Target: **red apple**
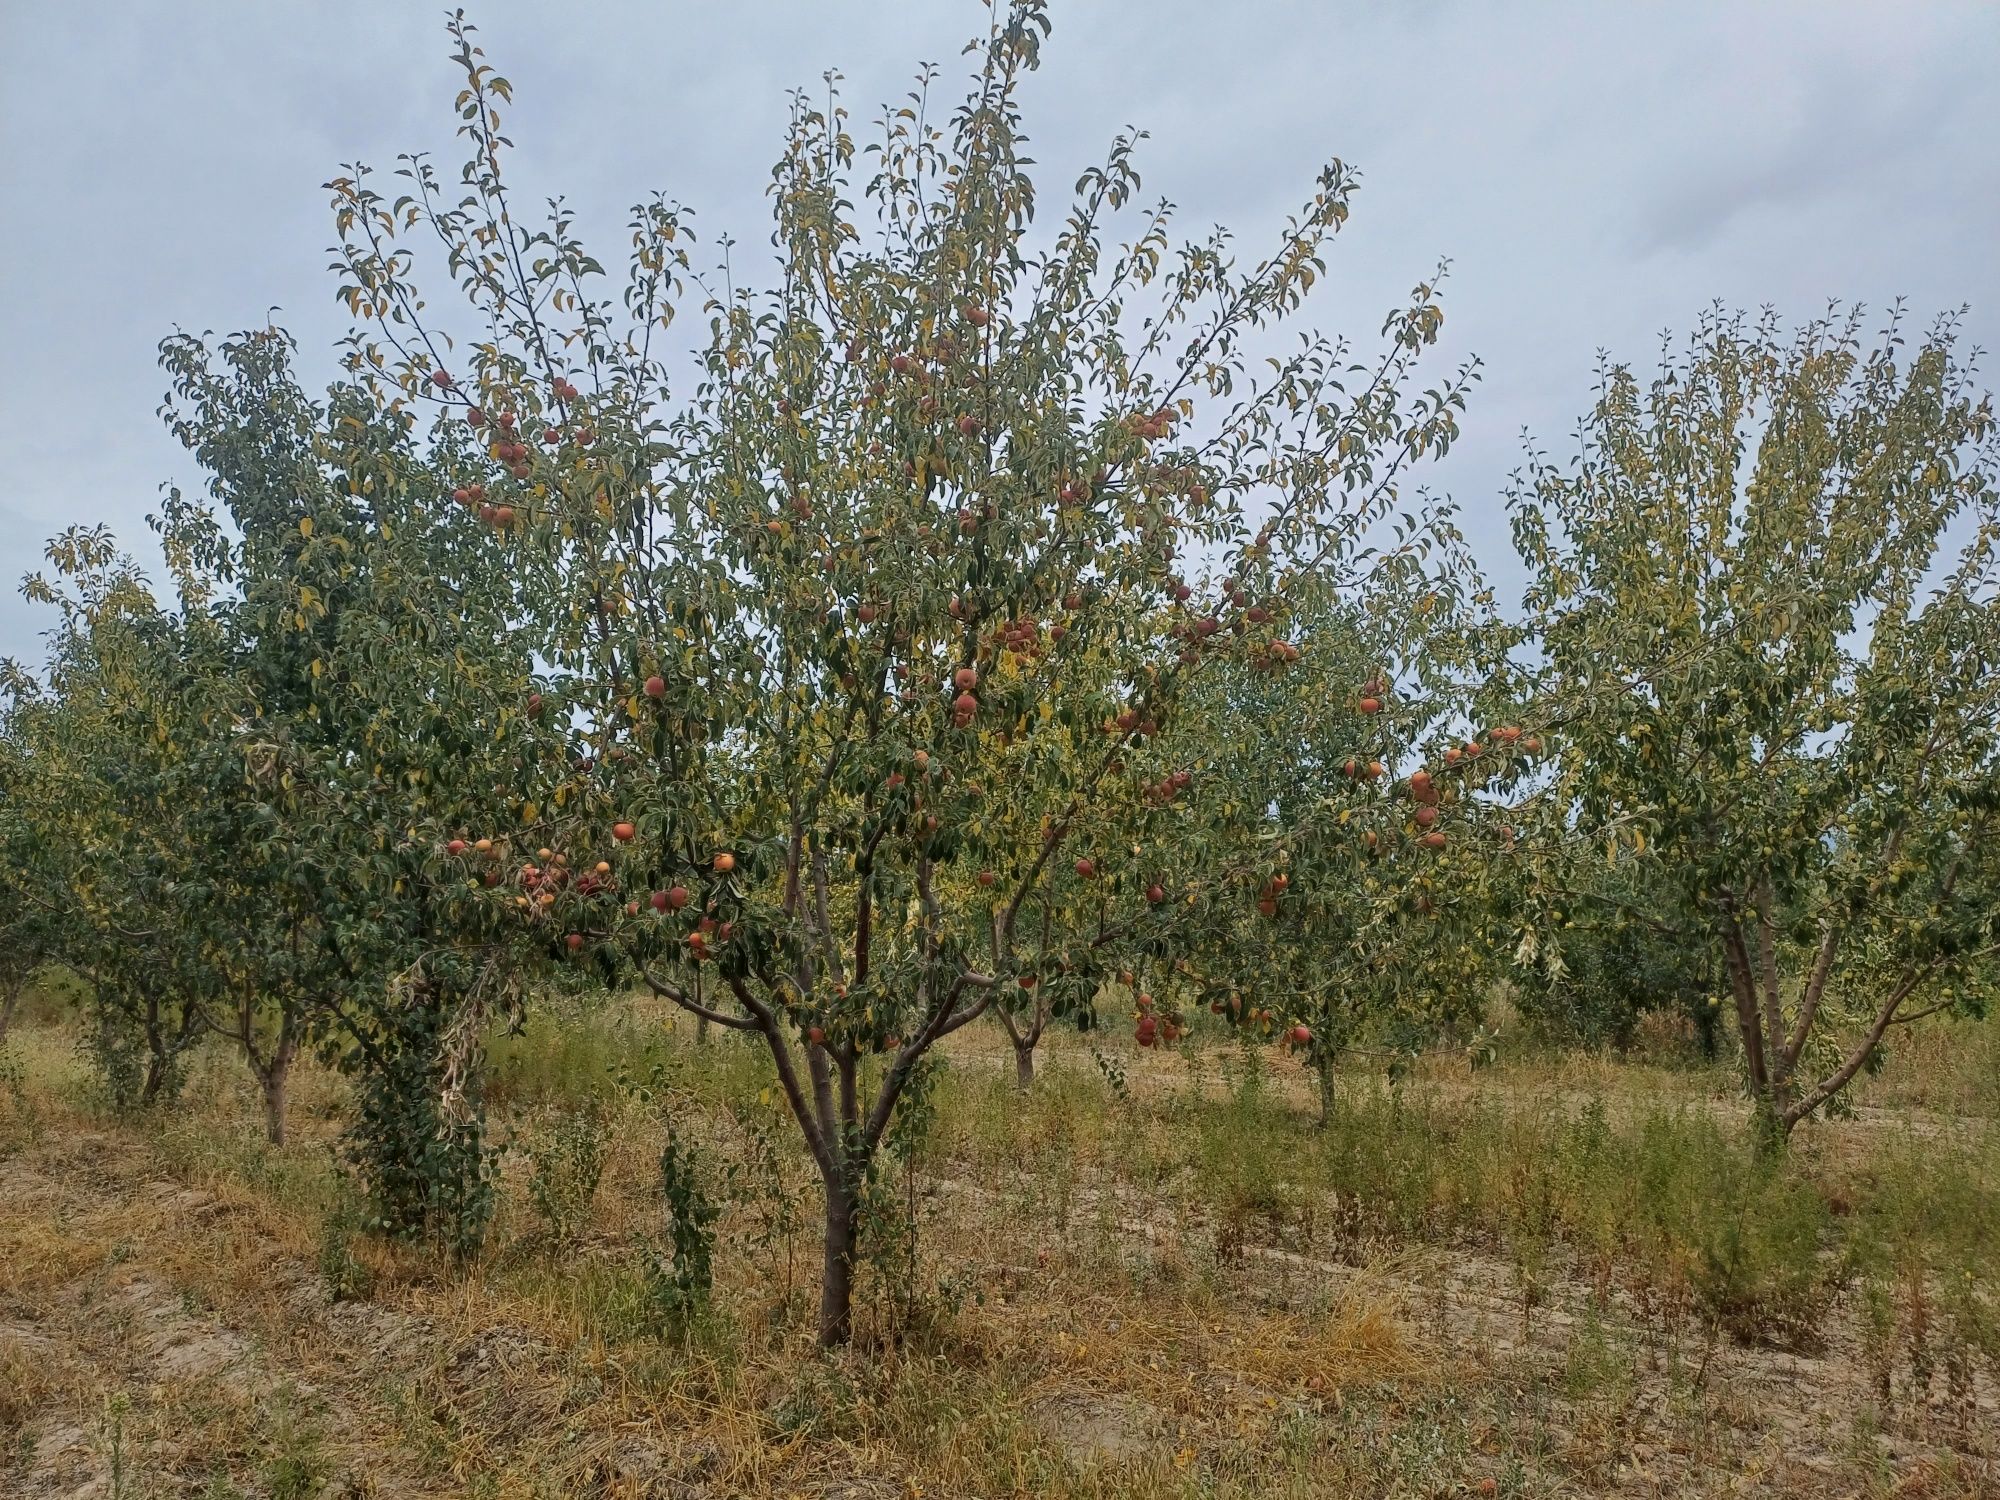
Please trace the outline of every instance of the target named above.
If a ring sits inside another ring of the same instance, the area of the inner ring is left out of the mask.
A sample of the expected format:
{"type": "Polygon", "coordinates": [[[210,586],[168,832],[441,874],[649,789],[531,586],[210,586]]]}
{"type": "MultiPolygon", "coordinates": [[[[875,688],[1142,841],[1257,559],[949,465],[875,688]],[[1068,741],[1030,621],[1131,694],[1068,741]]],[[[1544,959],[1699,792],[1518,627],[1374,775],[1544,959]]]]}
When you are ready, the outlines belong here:
{"type": "Polygon", "coordinates": [[[649,698],[658,699],[663,697],[666,689],[664,679],[656,674],[648,677],[643,685],[643,691],[649,698]]]}
{"type": "Polygon", "coordinates": [[[612,832],[614,838],[621,842],[629,842],[634,838],[636,831],[634,825],[628,822],[618,822],[613,825],[612,832]]]}

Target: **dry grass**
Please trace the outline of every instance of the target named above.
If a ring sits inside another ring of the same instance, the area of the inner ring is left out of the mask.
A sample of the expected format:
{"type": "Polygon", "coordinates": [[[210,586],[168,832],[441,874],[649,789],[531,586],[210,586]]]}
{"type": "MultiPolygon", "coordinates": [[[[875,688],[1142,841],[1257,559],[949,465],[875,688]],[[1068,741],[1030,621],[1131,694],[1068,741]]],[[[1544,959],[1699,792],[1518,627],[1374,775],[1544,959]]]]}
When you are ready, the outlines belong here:
{"type": "MultiPolygon", "coordinates": [[[[1993,1482],[1991,1370],[1961,1410],[1942,1371],[1917,1384],[1905,1346],[1882,1404],[1856,1298],[1842,1300],[1814,1357],[1738,1345],[1663,1293],[1669,1281],[1612,1234],[1605,1276],[1592,1273],[1586,1218],[1566,1202],[1533,1244],[1522,1225],[1479,1220],[1529,1199],[1506,1152],[1466,1149],[1498,1120],[1512,1149],[1532,1154],[1566,1115],[1534,1090],[1616,1097],[1616,1116],[1641,1121],[1655,1099],[1709,1115],[1710,1075],[1529,1058],[1477,1079],[1434,1063],[1413,1121],[1355,1102],[1385,1160],[1442,1131],[1458,1168],[1400,1181],[1422,1212],[1356,1221],[1391,1185],[1345,1190],[1306,1126],[1308,1081],[1287,1066],[1247,1078],[1225,1048],[1166,1058],[1125,1056],[1133,1102],[1120,1105],[1078,1040],[1055,1046],[1028,1101],[1013,1099],[1004,1042],[975,1034],[955,1050],[933,1127],[895,1190],[918,1224],[914,1298],[865,1273],[858,1346],[830,1357],[812,1349],[813,1187],[755,1053],[720,1041],[703,1050],[638,1008],[557,1022],[495,1050],[494,1128],[508,1141],[501,1210],[483,1258],[465,1269],[341,1230],[340,1079],[312,1070],[298,1088],[294,1144],[272,1152],[257,1138],[254,1101],[227,1056],[204,1057],[181,1110],[134,1124],[101,1117],[59,1025],[25,1027],[15,1052],[22,1085],[0,1099],[0,1490],[27,1495],[488,1495],[1245,1497],[1505,1493],[1978,1495],[1993,1482]],[[657,1158],[669,1117],[715,1175],[736,1170],[711,1316],[679,1335],[664,1333],[647,1300],[639,1246],[661,1236],[657,1158]],[[603,1096],[609,1133],[603,1175],[581,1234],[558,1244],[529,1202],[535,1162],[585,1093],[603,1096]],[[367,1295],[335,1303],[322,1273],[337,1251],[367,1295]],[[611,1085],[657,1069],[650,1102],[611,1085]]],[[[1857,1135],[1834,1153],[1856,1198],[1872,1204],[1886,1156],[1857,1135]]]]}

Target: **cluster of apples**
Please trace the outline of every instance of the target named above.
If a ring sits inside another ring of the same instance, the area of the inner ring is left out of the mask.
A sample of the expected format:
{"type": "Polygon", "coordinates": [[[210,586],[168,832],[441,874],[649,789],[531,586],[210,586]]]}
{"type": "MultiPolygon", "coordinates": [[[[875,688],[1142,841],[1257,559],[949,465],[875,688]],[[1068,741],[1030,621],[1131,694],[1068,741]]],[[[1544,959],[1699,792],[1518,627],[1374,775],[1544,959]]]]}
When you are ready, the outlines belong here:
{"type": "MultiPolygon", "coordinates": [[[[1253,631],[1261,631],[1279,623],[1279,611],[1255,601],[1242,581],[1232,578],[1224,581],[1219,608],[1226,613],[1229,633],[1246,642],[1252,667],[1267,671],[1297,662],[1301,655],[1300,648],[1277,636],[1260,642],[1249,639],[1253,631]]],[[[1224,621],[1221,615],[1212,612],[1181,619],[1168,629],[1169,638],[1182,642],[1178,657],[1185,664],[1192,664],[1223,630],[1224,621]]],[[[1179,580],[1169,590],[1174,605],[1184,610],[1192,598],[1192,588],[1179,580]]]]}
{"type": "MultiPolygon", "coordinates": [[[[467,426],[488,431],[487,453],[517,481],[526,481],[532,473],[532,452],[528,444],[520,440],[516,432],[517,418],[511,410],[488,413],[480,405],[469,402],[463,415],[467,426]]],[[[513,506],[487,501],[484,485],[474,484],[453,489],[452,500],[474,510],[483,522],[498,529],[507,529],[517,518],[513,506]]],[[[579,397],[578,388],[560,376],[552,382],[552,392],[559,401],[574,403],[579,397]]],[[[447,371],[432,371],[428,380],[441,392],[452,393],[457,390],[456,381],[447,371]]],[[[563,431],[552,425],[545,428],[541,439],[552,448],[563,442],[563,431]]],[[[588,426],[577,431],[577,443],[588,446],[594,435],[588,426]]]]}
{"type": "Polygon", "coordinates": [[[1103,733],[1114,738],[1132,736],[1142,740],[1156,736],[1159,732],[1158,722],[1152,715],[1144,713],[1138,708],[1128,706],[1104,721],[1101,727],[1103,733]]]}
{"type": "Polygon", "coordinates": [[[1201,481],[1201,472],[1192,466],[1162,464],[1139,468],[1136,475],[1143,491],[1150,495],[1177,493],[1185,494],[1196,508],[1207,505],[1208,493],[1201,481]]]}
{"type": "MultiPolygon", "coordinates": [[[[1279,1019],[1271,1008],[1253,1006],[1246,1009],[1240,994],[1231,993],[1226,1000],[1218,999],[1210,1003],[1210,1012],[1228,1017],[1232,1022],[1257,1027],[1269,1033],[1280,1026],[1279,1019]]],[[[1282,1028],[1281,1040],[1292,1049],[1307,1047],[1312,1041],[1312,1031],[1302,1022],[1295,1021],[1282,1028]]]]}
{"type": "MultiPolygon", "coordinates": [[[[1474,739],[1446,749],[1440,759],[1447,770],[1468,770],[1499,747],[1535,754],[1542,750],[1542,741],[1539,736],[1525,734],[1517,725],[1499,725],[1490,730],[1485,741],[1474,739]]],[[[1418,841],[1421,846],[1435,851],[1447,847],[1447,836],[1439,827],[1441,794],[1435,777],[1428,768],[1420,768],[1409,776],[1407,787],[1415,807],[1411,819],[1419,831],[1418,841]]],[[[1503,830],[1504,841],[1511,846],[1513,839],[1513,829],[1503,830]]]]}
{"type": "Polygon", "coordinates": [[[1268,918],[1276,917],[1279,899],[1289,886],[1289,875],[1281,871],[1271,876],[1260,890],[1257,902],[1257,909],[1260,915],[1268,918]]]}
{"type": "Polygon", "coordinates": [[[1069,508],[1080,506],[1088,500],[1096,489],[1101,488],[1109,482],[1109,471],[1100,467],[1089,478],[1077,477],[1064,479],[1058,491],[1058,507],[1069,508]]]}
{"type": "Polygon", "coordinates": [[[979,680],[977,668],[965,665],[954,672],[953,685],[957,690],[952,702],[954,727],[960,729],[968,728],[976,717],[980,703],[974,692],[979,680]]]}
{"type": "Polygon", "coordinates": [[[1177,1017],[1170,1015],[1155,1015],[1154,1000],[1150,994],[1142,993],[1137,996],[1137,1014],[1134,1033],[1136,1042],[1143,1048],[1151,1048],[1160,1045],[1170,1045],[1184,1035],[1186,1028],[1177,1017]]]}
{"type": "MultiPolygon", "coordinates": [[[[1043,628],[1041,622],[1033,615],[1025,615],[1007,623],[994,637],[993,644],[997,653],[1010,653],[1022,662],[1031,661],[1043,655],[1047,648],[1043,642],[1043,628]]],[[[1053,640],[1059,642],[1066,633],[1059,624],[1051,629],[1050,634],[1053,640]]]]}

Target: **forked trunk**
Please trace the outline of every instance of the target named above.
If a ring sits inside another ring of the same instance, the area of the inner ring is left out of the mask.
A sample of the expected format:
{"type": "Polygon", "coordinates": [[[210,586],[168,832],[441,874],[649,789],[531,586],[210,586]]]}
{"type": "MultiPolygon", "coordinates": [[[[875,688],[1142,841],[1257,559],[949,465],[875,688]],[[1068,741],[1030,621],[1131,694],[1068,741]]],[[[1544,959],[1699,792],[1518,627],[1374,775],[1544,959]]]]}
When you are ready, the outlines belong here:
{"type": "Polygon", "coordinates": [[[851,1339],[855,1216],[852,1192],[845,1184],[831,1181],[826,1183],[824,1256],[817,1340],[823,1348],[845,1345],[851,1339]]]}

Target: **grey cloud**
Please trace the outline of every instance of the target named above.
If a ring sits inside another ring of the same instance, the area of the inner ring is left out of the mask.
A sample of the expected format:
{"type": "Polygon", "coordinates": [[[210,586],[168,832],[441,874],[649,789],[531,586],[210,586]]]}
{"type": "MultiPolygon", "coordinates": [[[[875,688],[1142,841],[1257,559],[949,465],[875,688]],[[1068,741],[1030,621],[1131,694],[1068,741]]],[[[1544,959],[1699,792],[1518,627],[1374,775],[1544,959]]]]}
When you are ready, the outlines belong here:
{"type": "MultiPolygon", "coordinates": [[[[1808,314],[1836,295],[1878,305],[1905,294],[1919,313],[1972,301],[1971,340],[1992,346],[2000,329],[2000,12],[1983,3],[1878,4],[1876,0],[1546,0],[1537,4],[1159,0],[1145,6],[1054,0],[1055,33],[1024,101],[1047,212],[1122,126],[1151,132],[1139,158],[1147,192],[1176,200],[1185,232],[1228,222],[1247,254],[1266,242],[1329,154],[1360,165],[1364,183],[1313,316],[1363,339],[1441,253],[1455,259],[1446,295],[1448,356],[1479,353],[1488,368],[1460,445],[1436,476],[1465,503],[1471,534],[1504,586],[1511,557],[1496,497],[1526,426],[1559,450],[1587,396],[1598,348],[1647,364],[1663,327],[1686,327],[1711,298],[1808,314]]],[[[163,481],[201,482],[153,416],[164,385],[153,347],[173,326],[226,329],[259,323],[274,304],[322,375],[341,327],[324,267],[331,233],[320,183],[357,156],[387,171],[399,150],[426,149],[453,168],[452,74],[436,9],[380,0],[317,7],[211,0],[201,5],[76,6],[10,5],[0,87],[0,234],[11,272],[0,290],[0,349],[10,376],[1,412],[0,579],[9,591],[51,530],[74,519],[107,519],[142,560],[156,561],[142,522],[163,481]]],[[[969,0],[773,0],[709,6],[484,0],[473,6],[490,59],[516,83],[517,179],[531,200],[564,191],[606,261],[616,258],[627,206],[656,188],[694,207],[704,249],[733,233],[741,260],[768,256],[765,188],[786,113],[785,90],[838,66],[858,133],[930,58],[949,102],[969,66],[959,49],[985,13],[969,0]]],[[[37,616],[0,591],[0,652],[35,654],[37,616]]]]}

